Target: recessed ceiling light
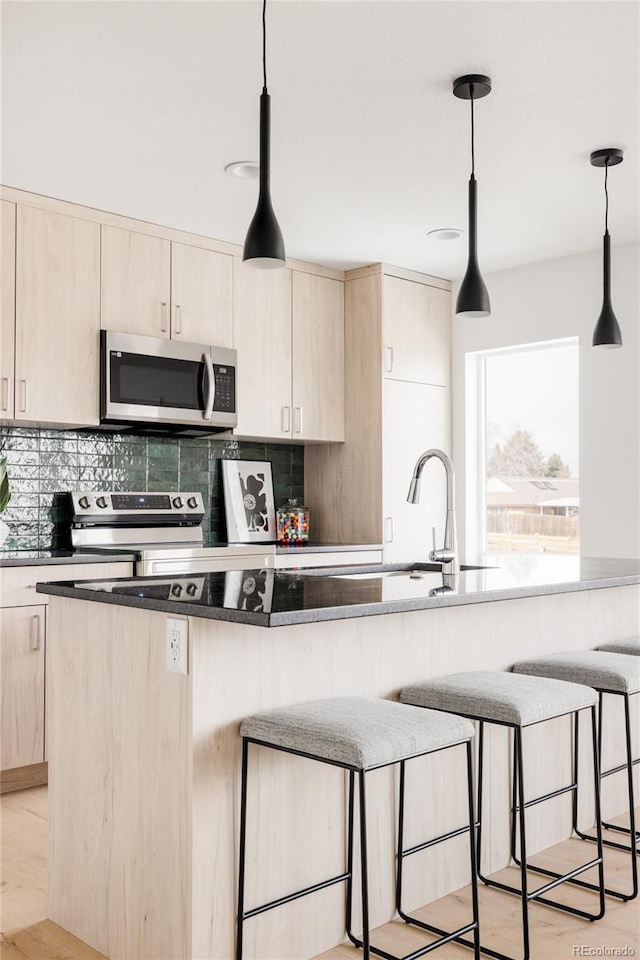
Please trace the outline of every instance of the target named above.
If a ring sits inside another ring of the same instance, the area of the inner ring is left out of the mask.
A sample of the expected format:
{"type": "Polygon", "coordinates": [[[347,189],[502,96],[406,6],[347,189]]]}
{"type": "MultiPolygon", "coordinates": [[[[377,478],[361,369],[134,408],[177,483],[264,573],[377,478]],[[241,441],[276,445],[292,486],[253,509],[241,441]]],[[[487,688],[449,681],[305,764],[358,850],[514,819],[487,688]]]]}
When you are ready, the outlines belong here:
{"type": "Polygon", "coordinates": [[[241,179],[256,179],[259,175],[259,161],[240,161],[231,163],[225,166],[225,172],[229,175],[241,179]]]}
{"type": "Polygon", "coordinates": [[[464,234],[464,230],[460,228],[452,227],[440,228],[428,231],[427,236],[432,239],[441,240],[452,240],[457,239],[464,234]]]}

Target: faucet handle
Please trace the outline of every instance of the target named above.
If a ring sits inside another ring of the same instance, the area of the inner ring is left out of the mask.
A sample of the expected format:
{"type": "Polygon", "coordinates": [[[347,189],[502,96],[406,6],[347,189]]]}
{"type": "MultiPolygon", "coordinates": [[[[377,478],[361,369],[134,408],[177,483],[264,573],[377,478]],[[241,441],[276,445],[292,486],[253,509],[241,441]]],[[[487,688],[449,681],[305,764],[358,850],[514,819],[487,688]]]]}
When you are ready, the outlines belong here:
{"type": "Polygon", "coordinates": [[[436,530],[435,526],[432,526],[432,545],[433,551],[436,551],[437,547],[436,546],[436,530]]]}

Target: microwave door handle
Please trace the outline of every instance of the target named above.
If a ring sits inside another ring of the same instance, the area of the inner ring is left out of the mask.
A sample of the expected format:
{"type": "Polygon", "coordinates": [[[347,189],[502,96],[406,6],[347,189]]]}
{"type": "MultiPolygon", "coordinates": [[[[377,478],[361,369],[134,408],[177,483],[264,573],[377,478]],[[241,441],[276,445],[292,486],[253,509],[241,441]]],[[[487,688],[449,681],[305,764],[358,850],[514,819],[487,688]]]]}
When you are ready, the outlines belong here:
{"type": "Polygon", "coordinates": [[[215,377],[212,359],[208,353],[203,353],[202,357],[205,367],[207,390],[203,415],[204,420],[211,420],[215,399],[215,377]]]}

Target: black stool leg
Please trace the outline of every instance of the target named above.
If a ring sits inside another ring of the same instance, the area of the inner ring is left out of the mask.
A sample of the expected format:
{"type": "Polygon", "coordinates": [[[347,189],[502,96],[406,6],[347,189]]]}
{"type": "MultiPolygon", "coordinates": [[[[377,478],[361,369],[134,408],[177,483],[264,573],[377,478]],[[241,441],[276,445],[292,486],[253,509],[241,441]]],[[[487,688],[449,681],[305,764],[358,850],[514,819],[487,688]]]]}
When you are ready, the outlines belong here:
{"type": "Polygon", "coordinates": [[[476,844],[477,876],[487,885],[489,880],[482,874],[481,864],[482,850],[482,823],[483,801],[483,782],[484,760],[484,721],[480,720],[479,725],[478,750],[477,804],[477,827],[476,844]]]}
{"type": "Polygon", "coordinates": [[[360,947],[360,941],[356,938],[352,932],[353,877],[354,821],[354,772],[350,769],[349,774],[348,822],[347,859],[347,870],[348,876],[346,890],[346,931],[349,938],[354,945],[360,947]]]}
{"type": "MultiPolygon", "coordinates": [[[[590,711],[591,715],[593,758],[595,812],[596,820],[596,837],[599,862],[598,866],[599,892],[599,903],[600,907],[599,915],[593,919],[601,919],[605,913],[605,893],[604,860],[602,830],[601,797],[600,791],[601,785],[600,767],[601,745],[601,723],[596,734],[596,708],[592,706],[590,711]]],[[[580,720],[576,714],[576,726],[580,720]]],[[[600,712],[601,710],[601,695],[600,697],[600,712]]]]}
{"type": "Polygon", "coordinates": [[[246,839],[247,782],[248,764],[248,741],[243,737],[242,758],[241,810],[240,819],[240,842],[239,865],[237,920],[236,953],[236,960],[242,960],[243,956],[244,893],[245,877],[246,839]]]}
{"type": "Polygon", "coordinates": [[[514,741],[516,764],[514,771],[514,779],[517,775],[517,790],[519,798],[519,825],[521,865],[520,869],[521,875],[521,897],[522,919],[524,953],[523,960],[528,960],[530,952],[529,927],[527,873],[525,802],[522,744],[522,730],[519,726],[514,731],[514,741]]]}
{"type": "Polygon", "coordinates": [[[400,763],[399,798],[398,831],[397,854],[396,885],[396,909],[399,915],[402,915],[402,893],[404,837],[404,820],[405,798],[405,762],[403,759],[400,763]]]}
{"type": "Polygon", "coordinates": [[[366,819],[366,804],[365,771],[359,770],[359,803],[360,825],[361,863],[362,914],[363,931],[362,936],[363,960],[370,960],[369,913],[368,890],[367,830],[366,819]]]}
{"type": "Polygon", "coordinates": [[[630,703],[629,695],[624,695],[626,752],[630,821],[629,835],[630,839],[630,850],[632,866],[632,875],[633,891],[630,899],[634,899],[638,893],[638,875],[636,855],[638,851],[637,846],[638,835],[636,830],[632,751],[631,736],[630,703]]]}
{"type": "Polygon", "coordinates": [[[469,824],[469,835],[472,899],[472,918],[475,925],[474,932],[474,960],[480,960],[481,945],[480,941],[478,891],[476,869],[475,828],[474,794],[473,783],[473,760],[472,741],[468,740],[466,747],[469,824]]]}
{"type": "Polygon", "coordinates": [[[517,832],[516,828],[517,818],[516,814],[518,802],[517,781],[516,772],[516,754],[515,737],[514,735],[513,744],[512,771],[512,799],[510,825],[510,846],[511,858],[516,865],[520,866],[520,861],[517,854],[517,832]]]}

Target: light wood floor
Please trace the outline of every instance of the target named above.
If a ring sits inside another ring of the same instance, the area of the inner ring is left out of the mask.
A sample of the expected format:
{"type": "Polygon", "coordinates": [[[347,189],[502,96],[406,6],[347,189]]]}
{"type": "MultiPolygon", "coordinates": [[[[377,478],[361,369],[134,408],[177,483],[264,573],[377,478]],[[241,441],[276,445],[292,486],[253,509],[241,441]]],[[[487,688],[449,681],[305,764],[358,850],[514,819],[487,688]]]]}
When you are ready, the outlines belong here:
{"type": "MultiPolygon", "coordinates": [[[[2,796],[1,883],[0,955],[5,960],[104,960],[103,956],[47,919],[47,787],[38,787],[2,796]]],[[[625,903],[608,898],[606,918],[594,924],[537,904],[531,906],[531,960],[568,960],[576,956],[615,956],[614,949],[627,948],[626,956],[640,956],[640,902],[625,903]]],[[[519,899],[492,889],[480,888],[482,943],[517,957],[521,956],[519,899]]],[[[453,929],[465,923],[470,915],[469,889],[466,888],[416,912],[416,916],[443,928],[453,929]]],[[[400,922],[393,922],[375,930],[374,941],[377,946],[402,956],[425,944],[425,934],[400,922]]],[[[565,870],[594,855],[595,847],[578,842],[572,839],[534,858],[539,865],[565,870]]],[[[613,850],[606,850],[607,881],[609,885],[625,887],[629,881],[628,856],[613,850]]],[[[592,909],[594,901],[592,894],[565,885],[552,893],[559,900],[592,909]]],[[[470,960],[470,951],[455,945],[447,945],[431,955],[438,960],[470,960]]],[[[351,946],[342,945],[323,954],[321,960],[355,960],[363,955],[351,946]]],[[[505,878],[511,873],[517,885],[518,871],[508,870],[497,876],[505,878]]],[[[537,883],[532,874],[532,886],[537,883]]]]}

